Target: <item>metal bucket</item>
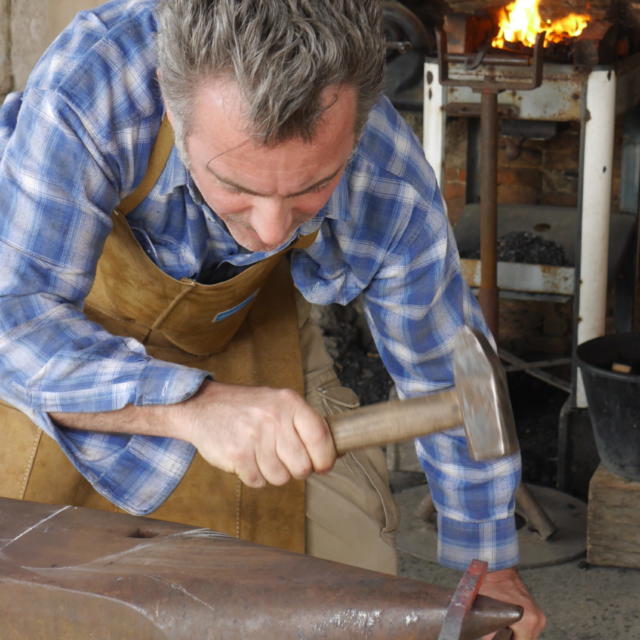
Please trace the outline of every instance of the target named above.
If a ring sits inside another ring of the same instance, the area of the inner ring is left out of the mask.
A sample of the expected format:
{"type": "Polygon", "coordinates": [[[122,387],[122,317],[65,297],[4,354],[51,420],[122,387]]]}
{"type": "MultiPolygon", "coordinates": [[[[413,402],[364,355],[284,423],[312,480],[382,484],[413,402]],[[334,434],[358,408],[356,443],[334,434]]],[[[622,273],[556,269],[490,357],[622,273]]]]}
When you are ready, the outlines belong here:
{"type": "Polygon", "coordinates": [[[577,359],[583,378],[596,445],[602,464],[610,471],[627,480],[640,482],[640,333],[625,333],[605,336],[590,340],[580,345],[577,350],[577,359]],[[611,370],[615,363],[627,365],[631,368],[629,374],[611,370]]]}

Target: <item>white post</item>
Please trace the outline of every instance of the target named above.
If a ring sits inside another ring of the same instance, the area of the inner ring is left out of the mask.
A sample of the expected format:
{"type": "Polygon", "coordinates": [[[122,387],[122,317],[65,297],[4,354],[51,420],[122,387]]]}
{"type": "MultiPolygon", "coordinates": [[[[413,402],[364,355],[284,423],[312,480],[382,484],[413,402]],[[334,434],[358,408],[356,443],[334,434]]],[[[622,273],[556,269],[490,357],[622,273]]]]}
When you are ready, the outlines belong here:
{"type": "MultiPolygon", "coordinates": [[[[611,212],[615,120],[616,114],[616,74],[610,70],[595,70],[590,74],[587,84],[585,130],[582,185],[582,207],[579,312],[577,335],[578,344],[605,334],[607,296],[609,232],[611,212]]],[[[582,378],[578,375],[576,406],[582,408],[588,406],[582,378]]]]}
{"type": "Polygon", "coordinates": [[[446,115],[444,111],[446,90],[440,83],[439,64],[427,62],[424,68],[424,93],[423,146],[426,157],[435,172],[438,183],[442,188],[444,175],[444,151],[446,128],[446,115]]]}

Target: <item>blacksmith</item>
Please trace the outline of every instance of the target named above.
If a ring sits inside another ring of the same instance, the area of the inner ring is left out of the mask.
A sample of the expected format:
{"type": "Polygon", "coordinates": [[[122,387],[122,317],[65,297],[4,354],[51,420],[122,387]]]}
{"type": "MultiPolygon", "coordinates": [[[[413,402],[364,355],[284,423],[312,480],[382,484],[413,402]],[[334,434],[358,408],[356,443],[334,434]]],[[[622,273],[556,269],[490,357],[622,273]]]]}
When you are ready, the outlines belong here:
{"type": "MultiPolygon", "coordinates": [[[[392,573],[396,571],[393,535],[397,520],[381,451],[370,450],[338,459],[323,415],[358,405],[355,396],[339,385],[317,327],[309,320],[309,304],[347,303],[360,297],[378,349],[401,398],[451,387],[451,341],[463,323],[485,330],[479,310],[460,273],[456,249],[433,174],[413,133],[381,93],[384,57],[380,2],[373,0],[116,0],[78,16],[37,63],[23,92],[9,95],[0,112],[0,381],[0,494],[11,497],[112,509],[204,526],[249,539],[392,573]]],[[[470,461],[461,429],[419,440],[417,447],[438,511],[440,562],[462,570],[473,557],[488,560],[491,570],[482,592],[526,606],[526,617],[515,627],[517,640],[537,638],[545,620],[516,574],[517,542],[513,511],[521,464],[517,456],[483,464],[470,461]]]]}

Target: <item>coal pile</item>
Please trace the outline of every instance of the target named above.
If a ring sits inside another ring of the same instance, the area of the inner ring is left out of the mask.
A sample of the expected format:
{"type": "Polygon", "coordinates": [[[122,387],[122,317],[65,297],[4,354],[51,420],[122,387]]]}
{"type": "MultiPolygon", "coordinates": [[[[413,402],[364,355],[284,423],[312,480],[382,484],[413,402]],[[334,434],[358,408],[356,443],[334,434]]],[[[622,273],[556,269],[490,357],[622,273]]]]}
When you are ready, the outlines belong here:
{"type": "Polygon", "coordinates": [[[358,304],[352,303],[346,306],[332,305],[323,308],[319,323],[323,331],[327,348],[334,361],[335,369],[341,384],[351,389],[358,395],[361,405],[366,405],[387,400],[393,383],[385,368],[379,355],[358,304]]]}
{"type": "MultiPolygon", "coordinates": [[[[508,262],[557,266],[570,266],[563,247],[554,241],[545,239],[534,233],[526,231],[514,231],[499,237],[497,244],[497,256],[499,261],[508,262]]],[[[480,249],[472,252],[467,252],[461,257],[471,259],[480,259],[480,249]]]]}

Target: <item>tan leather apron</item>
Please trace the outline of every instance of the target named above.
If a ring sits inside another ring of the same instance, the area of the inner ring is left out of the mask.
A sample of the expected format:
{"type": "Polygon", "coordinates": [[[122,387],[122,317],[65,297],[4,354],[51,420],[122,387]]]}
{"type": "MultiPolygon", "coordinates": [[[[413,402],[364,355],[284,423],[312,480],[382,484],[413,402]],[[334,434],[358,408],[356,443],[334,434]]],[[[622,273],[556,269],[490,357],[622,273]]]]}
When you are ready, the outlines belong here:
{"type": "MultiPolygon", "coordinates": [[[[147,196],[163,169],[173,145],[173,133],[165,121],[157,137],[146,176],[133,194],[123,201],[113,215],[114,226],[98,264],[96,279],[85,304],[86,315],[114,334],[133,337],[144,343],[150,356],[210,371],[219,382],[292,388],[304,394],[293,284],[284,254],[293,248],[306,248],[316,236],[301,237],[291,248],[249,267],[230,280],[211,285],[175,279],[164,273],[149,259],[126,223],[125,216],[147,196]]],[[[282,487],[269,487],[257,490],[245,487],[236,477],[208,465],[197,453],[179,486],[151,517],[205,527],[259,543],[304,552],[305,510],[303,481],[293,481],[282,487]]],[[[67,459],[57,444],[14,407],[0,404],[0,426],[3,436],[0,448],[0,496],[50,503],[72,504],[114,511],[119,510],[93,489],[67,459]]]]}

